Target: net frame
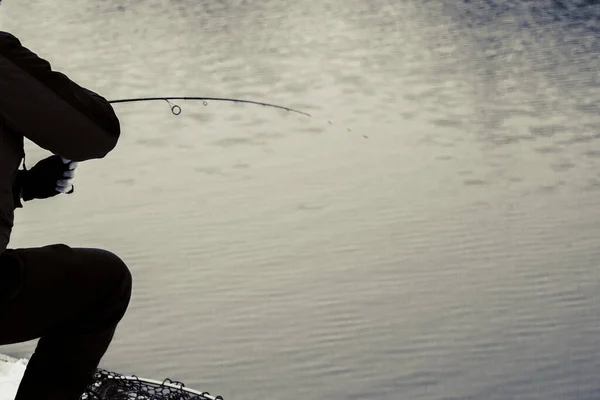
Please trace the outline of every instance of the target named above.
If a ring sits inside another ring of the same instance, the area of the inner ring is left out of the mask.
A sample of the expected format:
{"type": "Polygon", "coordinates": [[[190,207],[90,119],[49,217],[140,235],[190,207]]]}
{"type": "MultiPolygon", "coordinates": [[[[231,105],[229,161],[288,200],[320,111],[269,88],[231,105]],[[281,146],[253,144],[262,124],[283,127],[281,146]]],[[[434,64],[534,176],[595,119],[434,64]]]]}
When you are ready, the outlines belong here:
{"type": "Polygon", "coordinates": [[[156,380],[138,377],[135,375],[127,376],[114,372],[102,369],[98,369],[94,375],[94,381],[86,390],[80,400],[224,400],[222,396],[213,396],[207,392],[202,392],[187,388],[182,382],[172,380],[167,378],[161,382],[156,380]]]}

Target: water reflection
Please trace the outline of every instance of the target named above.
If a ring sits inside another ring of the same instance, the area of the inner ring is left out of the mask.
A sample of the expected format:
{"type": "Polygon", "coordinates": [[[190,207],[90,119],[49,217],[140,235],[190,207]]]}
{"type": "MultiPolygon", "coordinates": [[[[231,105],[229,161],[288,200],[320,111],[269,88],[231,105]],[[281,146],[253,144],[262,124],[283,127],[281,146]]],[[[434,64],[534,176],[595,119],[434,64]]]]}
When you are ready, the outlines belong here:
{"type": "MultiPolygon", "coordinates": [[[[273,1],[80,1],[75,5],[48,0],[7,3],[0,21],[74,77],[113,97],[184,94],[244,97],[305,109],[317,117],[311,120],[260,108],[219,104],[182,104],[183,116],[173,118],[165,104],[133,104],[119,108],[125,132],[118,148],[107,160],[82,166],[78,194],[64,202],[34,205],[18,216],[14,245],[44,244],[49,240],[107,246],[130,261],[138,281],[131,309],[104,366],[153,378],[171,377],[233,398],[260,399],[332,398],[419,399],[593,398],[598,392],[598,273],[599,179],[598,2],[532,1],[397,1],[377,0],[273,1]]],[[[12,354],[27,355],[25,344],[12,354]]]]}

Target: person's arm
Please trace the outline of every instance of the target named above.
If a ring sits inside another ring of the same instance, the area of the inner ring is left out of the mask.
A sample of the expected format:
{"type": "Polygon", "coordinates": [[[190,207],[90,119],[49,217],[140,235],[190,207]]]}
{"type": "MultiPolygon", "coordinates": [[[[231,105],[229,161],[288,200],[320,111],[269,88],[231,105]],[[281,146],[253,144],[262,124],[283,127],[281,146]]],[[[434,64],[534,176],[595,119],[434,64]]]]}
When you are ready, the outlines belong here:
{"type": "Polygon", "coordinates": [[[74,161],[102,158],[115,147],[120,135],[120,123],[112,107],[105,98],[76,84],[63,74],[52,70],[49,63],[21,45],[17,38],[7,32],[0,32],[0,115],[9,127],[46,150],[74,161]]]}

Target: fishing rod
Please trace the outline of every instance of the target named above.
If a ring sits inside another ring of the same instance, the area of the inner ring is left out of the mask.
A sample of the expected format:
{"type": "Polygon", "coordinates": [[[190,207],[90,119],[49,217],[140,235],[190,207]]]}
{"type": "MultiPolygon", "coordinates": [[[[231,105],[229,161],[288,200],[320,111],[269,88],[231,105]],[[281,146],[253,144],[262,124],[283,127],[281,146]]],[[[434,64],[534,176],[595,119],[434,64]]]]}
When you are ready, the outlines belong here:
{"type": "Polygon", "coordinates": [[[171,108],[171,112],[175,115],[181,114],[182,110],[179,105],[171,103],[170,100],[192,100],[203,101],[204,106],[206,106],[208,101],[219,101],[239,103],[245,103],[286,110],[286,111],[301,114],[309,117],[313,117],[310,114],[302,111],[287,107],[266,103],[254,101],[229,98],[207,97],[172,97],[154,97],[132,98],[126,99],[110,100],[109,103],[122,103],[131,102],[154,101],[166,101],[171,108]]]}
{"type": "MultiPolygon", "coordinates": [[[[285,110],[289,112],[292,112],[307,116],[312,118],[312,115],[303,111],[287,107],[256,101],[229,98],[209,97],[198,97],[176,96],[169,96],[167,97],[148,97],[132,98],[111,100],[107,101],[111,104],[133,102],[156,101],[165,101],[169,104],[172,114],[177,116],[181,114],[182,110],[179,105],[171,103],[170,100],[190,100],[203,101],[204,106],[206,106],[208,101],[218,101],[251,104],[285,110]]],[[[74,189],[74,185],[71,185],[71,189],[67,194],[73,193],[74,189]]],[[[63,158],[63,162],[67,163],[71,161],[63,158]]],[[[23,159],[23,163],[25,170],[25,159],[23,159]]],[[[330,125],[332,121],[328,121],[330,125]]],[[[363,137],[368,138],[364,134],[363,137]]]]}
{"type": "MultiPolygon", "coordinates": [[[[312,115],[306,112],[299,110],[283,106],[267,103],[249,100],[231,98],[209,97],[199,97],[177,96],[169,96],[167,97],[148,97],[132,98],[111,100],[107,101],[112,104],[120,103],[154,101],[166,101],[170,106],[172,114],[177,116],[181,114],[182,110],[179,105],[171,103],[171,100],[190,100],[203,101],[203,105],[207,107],[209,101],[216,101],[251,104],[274,108],[296,113],[312,118],[312,115]]],[[[365,139],[369,136],[363,135],[365,139]]],[[[327,121],[331,126],[332,122],[327,121]]],[[[351,133],[351,129],[346,129],[351,133]]]]}
{"type": "MultiPolygon", "coordinates": [[[[182,110],[179,105],[171,103],[170,100],[192,100],[203,101],[205,106],[207,105],[207,101],[219,101],[251,104],[280,109],[296,113],[310,117],[313,117],[311,115],[305,112],[291,108],[262,102],[247,100],[229,98],[207,97],[195,97],[173,96],[167,97],[146,97],[111,100],[107,101],[113,104],[120,103],[150,101],[166,101],[169,105],[173,114],[177,116],[181,114],[182,110]]],[[[74,192],[74,185],[71,185],[71,189],[65,193],[69,194],[74,192]]],[[[64,158],[63,159],[64,164],[71,162],[71,161],[64,158]]],[[[24,169],[26,169],[25,162],[25,158],[23,158],[23,163],[24,169]]]]}

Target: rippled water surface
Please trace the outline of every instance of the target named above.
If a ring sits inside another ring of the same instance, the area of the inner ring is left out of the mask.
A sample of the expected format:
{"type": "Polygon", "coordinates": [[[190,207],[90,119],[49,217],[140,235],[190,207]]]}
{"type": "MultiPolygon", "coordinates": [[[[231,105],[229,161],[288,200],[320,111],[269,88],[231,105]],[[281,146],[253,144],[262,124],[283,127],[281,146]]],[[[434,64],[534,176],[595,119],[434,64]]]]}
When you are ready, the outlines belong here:
{"type": "MultiPolygon", "coordinates": [[[[18,212],[12,247],[35,246],[58,242],[111,249],[129,264],[136,280],[131,306],[101,367],[157,379],[169,377],[231,399],[596,399],[600,397],[600,207],[600,60],[600,4],[596,1],[386,1],[382,0],[264,1],[93,1],[7,1],[0,9],[0,26],[77,82],[112,99],[137,96],[194,95],[244,98],[299,108],[313,114],[314,118],[250,105],[182,102],[183,113],[175,118],[165,102],[114,105],[124,126],[121,143],[106,159],[81,164],[75,195],[29,204],[18,212]]],[[[0,348],[3,353],[28,357],[35,342],[0,348]]],[[[29,164],[47,155],[28,142],[29,164]]]]}

